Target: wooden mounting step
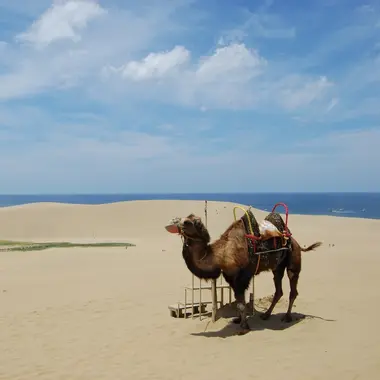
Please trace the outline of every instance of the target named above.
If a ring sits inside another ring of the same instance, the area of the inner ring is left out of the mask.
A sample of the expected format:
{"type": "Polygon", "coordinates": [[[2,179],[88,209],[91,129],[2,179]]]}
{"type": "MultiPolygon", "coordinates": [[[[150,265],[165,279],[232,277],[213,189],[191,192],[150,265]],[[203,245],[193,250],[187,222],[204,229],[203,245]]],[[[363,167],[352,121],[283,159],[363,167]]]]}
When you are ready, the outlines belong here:
{"type": "Polygon", "coordinates": [[[194,308],[192,314],[197,314],[201,313],[201,314],[205,313],[207,304],[206,303],[198,304],[200,303],[189,304],[185,305],[181,303],[170,305],[168,307],[170,311],[170,315],[173,317],[178,318],[184,318],[187,309],[192,309],[193,306],[194,308]]]}

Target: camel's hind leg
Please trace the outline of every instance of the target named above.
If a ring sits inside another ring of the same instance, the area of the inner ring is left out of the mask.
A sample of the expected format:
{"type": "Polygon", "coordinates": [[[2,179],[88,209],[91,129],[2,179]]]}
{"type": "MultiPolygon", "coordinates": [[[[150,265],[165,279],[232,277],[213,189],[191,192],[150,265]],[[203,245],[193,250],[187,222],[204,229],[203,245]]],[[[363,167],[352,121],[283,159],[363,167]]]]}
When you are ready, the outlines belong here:
{"type": "Polygon", "coordinates": [[[287,269],[288,278],[289,276],[290,285],[289,304],[288,309],[282,320],[286,322],[291,322],[292,320],[292,314],[291,316],[292,309],[294,302],[298,295],[297,287],[299,276],[299,272],[296,272],[291,269],[287,269]]]}
{"type": "Polygon", "coordinates": [[[294,302],[298,295],[297,287],[300,273],[301,271],[301,249],[298,243],[292,238],[292,251],[289,264],[287,267],[287,273],[289,280],[290,284],[290,288],[289,301],[288,309],[282,320],[286,322],[292,322],[292,317],[291,313],[294,302]]]}
{"type": "Polygon", "coordinates": [[[273,272],[274,277],[273,278],[275,286],[275,293],[273,297],[272,302],[270,306],[265,313],[261,315],[261,319],[265,320],[269,319],[277,303],[281,298],[283,296],[282,283],[286,265],[286,262],[282,262],[273,272]]]}

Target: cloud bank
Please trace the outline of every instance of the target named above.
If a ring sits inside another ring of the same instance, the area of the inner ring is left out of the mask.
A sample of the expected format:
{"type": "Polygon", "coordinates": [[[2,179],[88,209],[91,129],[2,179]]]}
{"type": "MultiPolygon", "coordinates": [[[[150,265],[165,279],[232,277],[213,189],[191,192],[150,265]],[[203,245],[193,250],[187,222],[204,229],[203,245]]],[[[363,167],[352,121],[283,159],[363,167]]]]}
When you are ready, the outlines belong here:
{"type": "Polygon", "coordinates": [[[0,24],[0,147],[3,155],[0,165],[4,180],[3,193],[57,192],[226,191],[338,191],[379,190],[380,181],[376,175],[380,137],[379,91],[380,73],[378,10],[374,3],[352,9],[343,4],[327,5],[313,2],[301,9],[284,9],[278,2],[264,2],[254,9],[228,4],[215,9],[204,2],[185,0],[135,2],[80,0],[54,1],[37,0],[25,8],[19,0],[12,3],[0,0],[0,11],[6,16],[0,24]],[[328,22],[335,14],[341,14],[340,21],[328,22]]]}

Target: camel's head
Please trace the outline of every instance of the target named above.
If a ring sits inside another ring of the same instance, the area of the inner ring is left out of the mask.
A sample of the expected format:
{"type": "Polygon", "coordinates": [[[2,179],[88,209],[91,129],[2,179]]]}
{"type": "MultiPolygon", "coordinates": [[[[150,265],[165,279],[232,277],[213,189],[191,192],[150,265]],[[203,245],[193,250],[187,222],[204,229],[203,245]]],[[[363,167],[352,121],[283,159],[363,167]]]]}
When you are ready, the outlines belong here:
{"type": "Polygon", "coordinates": [[[171,233],[176,233],[188,238],[193,239],[200,239],[209,244],[210,236],[206,228],[202,222],[200,217],[194,215],[193,213],[188,216],[183,218],[175,218],[171,220],[169,224],[165,226],[166,230],[171,233]]]}

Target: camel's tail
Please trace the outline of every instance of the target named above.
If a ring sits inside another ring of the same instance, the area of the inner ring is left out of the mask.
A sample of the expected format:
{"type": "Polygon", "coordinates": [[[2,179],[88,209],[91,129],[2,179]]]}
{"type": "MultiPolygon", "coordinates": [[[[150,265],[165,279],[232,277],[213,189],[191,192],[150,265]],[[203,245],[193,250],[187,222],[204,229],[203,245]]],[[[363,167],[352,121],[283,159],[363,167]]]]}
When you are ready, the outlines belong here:
{"type": "Polygon", "coordinates": [[[322,242],[316,242],[314,243],[309,246],[305,248],[302,248],[301,246],[301,251],[305,252],[313,250],[317,248],[322,245],[322,242]]]}

